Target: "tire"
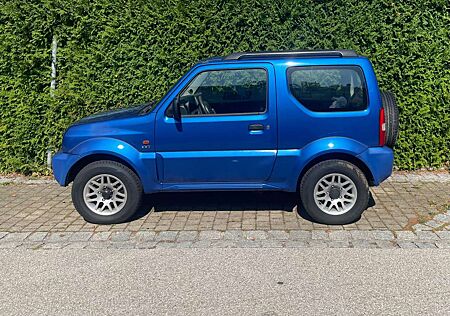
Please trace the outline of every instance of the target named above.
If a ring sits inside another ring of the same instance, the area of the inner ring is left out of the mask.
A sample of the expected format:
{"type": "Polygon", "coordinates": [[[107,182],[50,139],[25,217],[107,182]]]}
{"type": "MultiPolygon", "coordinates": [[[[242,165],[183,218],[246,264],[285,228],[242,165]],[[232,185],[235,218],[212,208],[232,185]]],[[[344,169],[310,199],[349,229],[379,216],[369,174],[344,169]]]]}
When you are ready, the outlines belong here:
{"type": "Polygon", "coordinates": [[[363,211],[368,207],[369,197],[370,196],[368,183],[366,177],[358,167],[346,161],[340,160],[328,160],[319,163],[309,169],[303,177],[300,184],[300,193],[301,201],[305,210],[312,219],[320,223],[334,225],[339,225],[351,223],[359,219],[363,211]],[[325,182],[333,182],[333,180],[341,183],[332,187],[331,185],[325,186],[325,182]],[[331,209],[324,211],[324,210],[331,206],[331,209]],[[347,179],[352,181],[347,183],[347,179]],[[332,207],[332,203],[337,205],[332,207]],[[350,197],[353,193],[354,198],[350,197]],[[341,208],[340,212],[337,208],[341,208]]]}
{"type": "Polygon", "coordinates": [[[386,134],[385,145],[393,149],[396,143],[399,131],[399,112],[398,107],[396,103],[395,97],[393,93],[388,91],[381,92],[381,94],[383,107],[385,111],[386,134]]]}
{"type": "Polygon", "coordinates": [[[131,219],[138,210],[142,200],[143,192],[141,183],[137,175],[129,168],[115,161],[103,160],[91,163],[83,168],[76,176],[72,188],[72,198],[74,206],[81,216],[88,222],[98,224],[110,224],[121,223],[131,219]]]}

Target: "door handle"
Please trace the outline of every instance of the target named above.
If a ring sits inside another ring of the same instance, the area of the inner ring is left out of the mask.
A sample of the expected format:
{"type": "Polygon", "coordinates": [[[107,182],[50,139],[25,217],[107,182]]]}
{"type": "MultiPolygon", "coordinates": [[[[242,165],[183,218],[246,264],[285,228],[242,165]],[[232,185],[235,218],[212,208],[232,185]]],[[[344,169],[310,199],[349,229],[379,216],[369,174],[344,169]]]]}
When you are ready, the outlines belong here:
{"type": "Polygon", "coordinates": [[[248,126],[248,130],[253,131],[259,131],[264,130],[264,125],[262,124],[256,123],[258,124],[251,124],[248,126]]]}

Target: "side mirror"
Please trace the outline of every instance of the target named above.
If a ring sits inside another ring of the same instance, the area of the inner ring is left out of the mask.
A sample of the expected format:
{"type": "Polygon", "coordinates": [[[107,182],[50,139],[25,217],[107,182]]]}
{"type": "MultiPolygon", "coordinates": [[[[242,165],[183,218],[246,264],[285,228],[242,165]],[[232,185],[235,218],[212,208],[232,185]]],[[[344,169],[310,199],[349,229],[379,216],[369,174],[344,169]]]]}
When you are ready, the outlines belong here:
{"type": "Polygon", "coordinates": [[[173,118],[176,120],[181,120],[180,103],[180,97],[178,96],[173,100],[172,104],[172,108],[173,118]]]}

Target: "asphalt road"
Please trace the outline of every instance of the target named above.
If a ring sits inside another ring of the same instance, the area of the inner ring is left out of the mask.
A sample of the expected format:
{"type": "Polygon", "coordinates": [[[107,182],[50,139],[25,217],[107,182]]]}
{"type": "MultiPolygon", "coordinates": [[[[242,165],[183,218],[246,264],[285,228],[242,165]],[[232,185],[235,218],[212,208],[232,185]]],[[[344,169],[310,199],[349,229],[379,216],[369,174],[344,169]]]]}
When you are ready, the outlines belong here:
{"type": "Polygon", "coordinates": [[[0,315],[23,314],[73,314],[194,315],[265,315],[339,314],[343,315],[356,314],[450,314],[450,250],[319,249],[315,248],[300,249],[165,249],[143,250],[80,250],[70,249],[41,251],[21,250],[0,250],[0,315]]]}

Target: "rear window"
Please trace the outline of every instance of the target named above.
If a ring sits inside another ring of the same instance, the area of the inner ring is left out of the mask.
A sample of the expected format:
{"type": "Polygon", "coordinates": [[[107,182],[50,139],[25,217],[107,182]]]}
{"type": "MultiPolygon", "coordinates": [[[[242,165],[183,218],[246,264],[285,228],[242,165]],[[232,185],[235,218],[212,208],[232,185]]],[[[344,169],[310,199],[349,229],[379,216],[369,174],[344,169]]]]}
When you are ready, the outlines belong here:
{"type": "Polygon", "coordinates": [[[303,105],[311,111],[320,112],[353,111],[358,111],[365,110],[368,106],[366,83],[361,68],[354,66],[316,66],[308,67],[290,67],[287,72],[289,89],[292,95],[303,105]]]}

